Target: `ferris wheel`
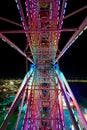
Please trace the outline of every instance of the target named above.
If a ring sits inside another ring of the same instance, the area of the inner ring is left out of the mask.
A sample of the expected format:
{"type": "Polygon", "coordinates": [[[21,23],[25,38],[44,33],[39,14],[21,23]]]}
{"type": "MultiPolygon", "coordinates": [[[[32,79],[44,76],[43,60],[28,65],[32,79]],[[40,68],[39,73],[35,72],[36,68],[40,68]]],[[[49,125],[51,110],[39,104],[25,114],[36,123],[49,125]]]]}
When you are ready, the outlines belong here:
{"type": "Polygon", "coordinates": [[[20,109],[18,113],[17,122],[16,120],[15,130],[17,130],[19,127],[21,116],[22,109],[25,103],[25,111],[21,126],[21,129],[26,130],[65,130],[67,125],[65,122],[64,107],[64,103],[65,103],[68,111],[69,111],[73,126],[72,128],[78,130],[82,128],[81,124],[77,122],[77,119],[73,111],[73,106],[76,109],[81,119],[84,128],[87,129],[87,123],[77,101],[76,100],[74,95],[63,73],[60,71],[59,66],[59,61],[61,58],[76,40],[84,33],[87,28],[87,16],[84,17],[84,18],[78,26],[78,27],[73,28],[73,27],[68,28],[64,25],[69,25],[67,24],[66,24],[66,20],[71,17],[84,10],[87,10],[87,5],[84,6],[66,15],[66,12],[69,5],[68,6],[69,1],[65,0],[25,0],[24,2],[21,0],[15,0],[15,6],[17,6],[17,10],[18,10],[21,22],[21,24],[18,23],[8,19],[1,17],[0,18],[1,21],[4,21],[13,24],[22,28],[23,29],[13,30],[1,30],[0,33],[0,38],[5,42],[8,44],[26,58],[26,60],[32,63],[30,70],[28,70],[26,74],[18,92],[11,106],[3,123],[1,127],[1,130],[5,130],[8,123],[19,101],[21,101],[20,105],[20,109]],[[18,34],[16,33],[24,34],[26,38],[26,46],[24,49],[24,51],[21,49],[4,34],[18,34]],[[62,33],[66,33],[67,36],[67,32],[72,32],[72,35],[68,40],[63,46],[61,50],[60,51],[61,38],[62,33]]]}

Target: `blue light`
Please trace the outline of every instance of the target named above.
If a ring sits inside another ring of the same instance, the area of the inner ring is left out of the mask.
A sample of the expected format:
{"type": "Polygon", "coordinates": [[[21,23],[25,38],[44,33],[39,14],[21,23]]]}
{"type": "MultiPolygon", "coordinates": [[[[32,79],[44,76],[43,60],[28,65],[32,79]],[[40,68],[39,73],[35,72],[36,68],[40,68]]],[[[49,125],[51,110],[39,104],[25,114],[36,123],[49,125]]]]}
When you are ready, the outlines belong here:
{"type": "Polygon", "coordinates": [[[63,14],[65,14],[65,10],[64,8],[63,14]]]}
{"type": "Polygon", "coordinates": [[[65,2],[65,4],[64,8],[66,8],[67,4],[67,2],[65,2]]]}
{"type": "Polygon", "coordinates": [[[23,17],[20,17],[21,21],[23,21],[22,18],[23,17]]]}
{"type": "Polygon", "coordinates": [[[74,40],[70,43],[74,43],[75,42],[75,38],[74,40]]]}
{"type": "Polygon", "coordinates": [[[19,1],[15,0],[16,3],[19,3],[17,2],[19,1]]]}

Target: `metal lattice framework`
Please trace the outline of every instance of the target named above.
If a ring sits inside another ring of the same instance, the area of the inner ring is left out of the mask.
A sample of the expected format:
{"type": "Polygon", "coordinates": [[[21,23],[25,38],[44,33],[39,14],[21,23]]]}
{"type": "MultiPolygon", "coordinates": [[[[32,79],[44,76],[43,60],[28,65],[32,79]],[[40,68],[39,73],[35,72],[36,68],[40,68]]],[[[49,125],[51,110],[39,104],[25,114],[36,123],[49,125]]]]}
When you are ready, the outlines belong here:
{"type": "Polygon", "coordinates": [[[72,99],[72,101],[76,108],[79,114],[83,124],[84,128],[87,130],[87,123],[79,106],[63,74],[59,69],[57,64],[59,60],[62,56],[67,50],[83,32],[83,31],[87,29],[87,17],[86,17],[78,28],[62,28],[64,20],[65,19],[85,9],[87,9],[87,6],[83,7],[72,13],[66,16],[65,17],[65,13],[67,5],[67,0],[61,0],[63,1],[57,0],[25,0],[25,4],[26,16],[24,15],[24,11],[22,5],[21,0],[15,0],[19,11],[22,24],[23,25],[21,25],[10,20],[5,19],[0,17],[0,19],[16,25],[18,26],[22,26],[24,30],[10,30],[0,31],[0,38],[6,42],[15,49],[28,60],[33,64],[29,72],[27,73],[13,102],[1,127],[1,130],[5,130],[6,127],[9,121],[11,116],[15,110],[15,109],[17,105],[21,98],[20,108],[20,112],[19,110],[17,121],[15,126],[15,130],[17,130],[20,122],[21,113],[24,102],[26,102],[26,106],[25,113],[23,121],[23,125],[20,127],[24,130],[65,130],[66,126],[64,118],[64,114],[63,97],[64,97],[67,107],[68,110],[70,114],[73,125],[76,130],[80,130],[80,124],[78,124],[72,109],[72,107],[70,103],[72,99]],[[27,45],[26,46],[25,51],[23,51],[9,39],[3,34],[6,33],[25,33],[27,41],[27,45]],[[72,31],[74,32],[72,36],[61,51],[60,52],[58,46],[61,37],[61,33],[65,31],[72,31]],[[32,55],[32,59],[28,54],[28,48],[30,48],[31,53],[32,55]]]}

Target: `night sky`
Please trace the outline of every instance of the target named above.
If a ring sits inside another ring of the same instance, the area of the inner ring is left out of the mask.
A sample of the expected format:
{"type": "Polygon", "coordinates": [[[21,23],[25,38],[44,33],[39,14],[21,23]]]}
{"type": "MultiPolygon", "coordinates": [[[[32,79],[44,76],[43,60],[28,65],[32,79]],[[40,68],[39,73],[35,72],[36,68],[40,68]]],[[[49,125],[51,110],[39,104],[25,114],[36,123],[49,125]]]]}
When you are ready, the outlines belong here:
{"type": "MultiPolygon", "coordinates": [[[[87,31],[85,31],[76,41],[69,49],[61,58],[59,62],[60,70],[63,71],[65,75],[68,79],[76,77],[79,78],[87,78],[87,31]]],[[[15,50],[8,45],[8,44],[4,42],[0,39],[0,78],[23,78],[26,72],[26,59],[22,56],[15,50]]],[[[6,18],[21,24],[19,13],[16,6],[15,0],[2,0],[0,3],[0,17],[6,18]]],[[[85,18],[87,15],[87,8],[79,13],[64,20],[63,28],[74,28],[78,27],[85,18]]],[[[19,47],[23,50],[25,49],[26,45],[26,39],[25,34],[5,34],[5,36],[6,36],[11,40],[19,47]]],[[[87,5],[87,0],[68,0],[68,3],[66,11],[66,15],[86,5],[87,5]]],[[[59,50],[61,50],[70,38],[72,36],[73,32],[65,32],[61,34],[61,36],[59,44],[59,50]]],[[[3,30],[17,30],[22,29],[22,28],[0,20],[0,31],[3,30]]],[[[22,3],[23,5],[23,9],[24,7],[24,3],[22,3]]],[[[30,63],[29,61],[29,65],[30,67],[30,63]]]]}

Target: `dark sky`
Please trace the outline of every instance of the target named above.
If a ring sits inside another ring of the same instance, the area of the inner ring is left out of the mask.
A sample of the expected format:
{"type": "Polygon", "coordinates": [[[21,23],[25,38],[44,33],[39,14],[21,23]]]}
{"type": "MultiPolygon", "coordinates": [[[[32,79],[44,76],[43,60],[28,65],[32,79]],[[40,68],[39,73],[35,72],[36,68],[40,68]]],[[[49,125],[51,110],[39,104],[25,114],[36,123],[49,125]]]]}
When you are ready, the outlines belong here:
{"type": "MultiPolygon", "coordinates": [[[[61,58],[59,62],[60,68],[64,73],[67,78],[78,77],[82,78],[86,78],[87,76],[87,31],[85,31],[69,49],[61,58]]],[[[26,61],[24,57],[20,55],[17,51],[12,48],[7,44],[0,39],[0,78],[21,78],[19,77],[23,78],[26,72],[26,61]]],[[[6,18],[12,20],[21,24],[19,13],[16,6],[15,0],[2,0],[0,3],[0,17],[6,18]]],[[[78,27],[87,15],[87,8],[79,13],[64,20],[63,28],[74,28],[78,27]]],[[[5,34],[5,36],[6,36],[10,39],[19,47],[20,47],[23,51],[26,45],[26,38],[24,34],[5,34]]],[[[66,11],[66,15],[86,5],[87,5],[87,0],[68,0],[67,8],[66,11]]],[[[59,44],[60,51],[67,42],[72,35],[74,33],[70,32],[65,32],[61,34],[61,36],[59,44]]],[[[22,29],[22,28],[8,23],[1,20],[0,21],[0,31],[3,30],[13,30],[22,29]]],[[[23,3],[22,3],[23,5],[25,4],[23,3]]]]}

